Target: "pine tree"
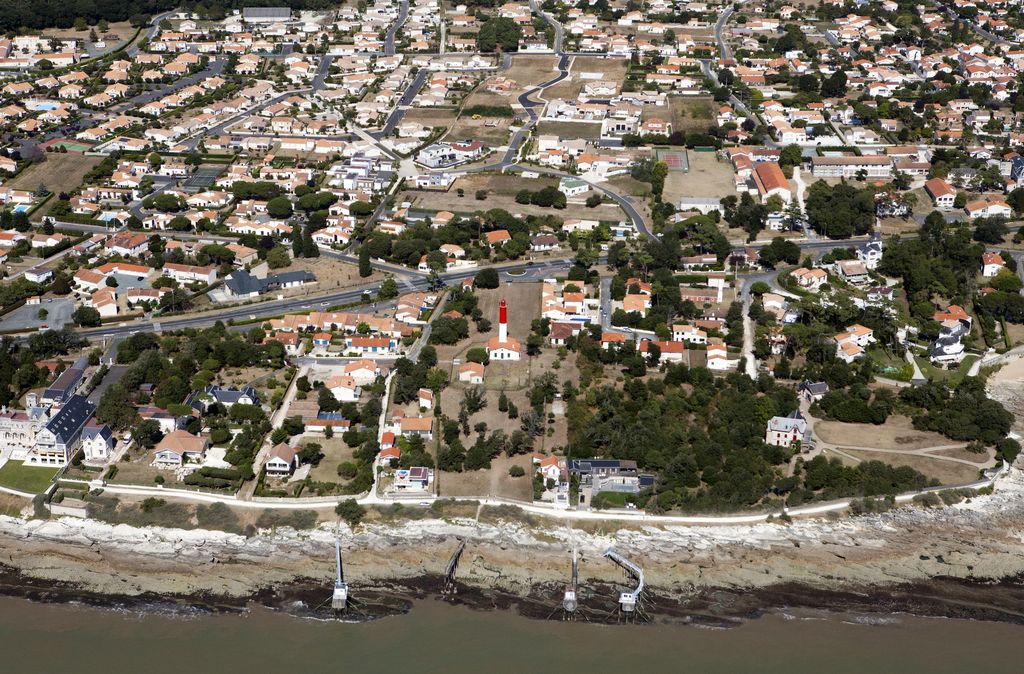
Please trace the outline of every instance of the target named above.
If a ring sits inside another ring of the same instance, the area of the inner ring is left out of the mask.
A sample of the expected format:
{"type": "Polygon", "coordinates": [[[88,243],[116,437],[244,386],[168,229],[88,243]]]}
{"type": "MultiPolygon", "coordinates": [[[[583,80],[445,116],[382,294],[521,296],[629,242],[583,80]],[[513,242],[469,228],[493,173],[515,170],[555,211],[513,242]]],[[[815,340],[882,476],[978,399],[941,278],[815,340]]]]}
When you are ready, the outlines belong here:
{"type": "Polygon", "coordinates": [[[309,227],[307,226],[304,231],[303,244],[303,256],[309,258],[314,258],[319,257],[320,253],[319,249],[313,239],[309,227]]]}

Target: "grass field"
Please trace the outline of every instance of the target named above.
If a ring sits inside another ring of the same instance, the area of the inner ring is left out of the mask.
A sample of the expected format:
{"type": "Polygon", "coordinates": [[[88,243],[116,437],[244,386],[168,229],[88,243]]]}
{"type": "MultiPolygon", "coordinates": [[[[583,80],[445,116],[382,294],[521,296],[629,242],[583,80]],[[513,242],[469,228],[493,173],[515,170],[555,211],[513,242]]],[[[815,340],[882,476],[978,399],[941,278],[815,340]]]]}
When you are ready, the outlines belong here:
{"type": "Polygon", "coordinates": [[[977,355],[966,355],[958,367],[948,370],[934,366],[927,358],[919,357],[914,357],[923,375],[927,378],[945,382],[951,386],[957,385],[966,375],[975,361],[979,359],[977,355]]]}
{"type": "Polygon", "coordinates": [[[26,466],[19,462],[9,460],[0,470],[0,484],[9,488],[24,492],[36,494],[41,493],[47,489],[57,471],[51,467],[26,466]]]}
{"type": "Polygon", "coordinates": [[[314,481],[336,483],[341,484],[347,481],[338,475],[337,468],[340,463],[353,460],[353,450],[339,437],[329,438],[316,438],[315,440],[303,441],[303,445],[313,442],[321,445],[324,458],[310,472],[310,476],[314,481]]]}
{"type": "MultiPolygon", "coordinates": [[[[70,192],[80,186],[86,173],[101,161],[101,157],[91,157],[79,154],[52,154],[46,154],[46,161],[34,164],[7,183],[10,188],[34,191],[42,184],[52,193],[70,192]]],[[[55,197],[44,207],[33,213],[34,219],[40,219],[55,201],[55,197]]]]}
{"type": "Polygon", "coordinates": [[[650,183],[642,182],[635,179],[628,175],[622,175],[611,178],[607,181],[607,185],[619,192],[634,197],[645,198],[650,194],[651,188],[650,183]]]}
{"type": "Polygon", "coordinates": [[[705,132],[714,122],[714,101],[709,97],[669,96],[668,101],[669,105],[667,112],[664,107],[650,106],[645,106],[642,115],[643,120],[656,117],[672,123],[674,131],[690,132],[695,131],[705,132]]]}
{"type": "Polygon", "coordinates": [[[815,426],[815,433],[825,442],[839,446],[867,447],[885,449],[913,450],[946,445],[957,444],[937,433],[919,431],[913,428],[911,420],[905,416],[894,415],[881,425],[844,423],[832,421],[819,421],[815,426]]]}
{"type": "Polygon", "coordinates": [[[862,461],[876,460],[895,466],[908,466],[920,472],[930,478],[936,479],[943,484],[957,484],[969,482],[977,479],[979,469],[965,464],[940,459],[927,456],[910,454],[906,455],[858,450],[842,449],[843,453],[848,454],[862,461]]]}

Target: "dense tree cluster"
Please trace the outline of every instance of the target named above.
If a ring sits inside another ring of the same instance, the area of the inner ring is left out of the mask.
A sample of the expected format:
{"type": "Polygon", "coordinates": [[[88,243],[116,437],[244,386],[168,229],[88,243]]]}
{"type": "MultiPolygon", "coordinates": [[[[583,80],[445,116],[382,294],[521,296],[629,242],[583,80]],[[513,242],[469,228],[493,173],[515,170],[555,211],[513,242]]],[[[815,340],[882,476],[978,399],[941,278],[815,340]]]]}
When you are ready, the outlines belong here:
{"type": "Polygon", "coordinates": [[[831,187],[823,181],[819,180],[810,186],[805,202],[806,213],[811,226],[819,234],[834,239],[842,239],[857,235],[864,235],[871,231],[875,217],[875,199],[873,191],[869,189],[859,189],[845,182],[831,187]]]}

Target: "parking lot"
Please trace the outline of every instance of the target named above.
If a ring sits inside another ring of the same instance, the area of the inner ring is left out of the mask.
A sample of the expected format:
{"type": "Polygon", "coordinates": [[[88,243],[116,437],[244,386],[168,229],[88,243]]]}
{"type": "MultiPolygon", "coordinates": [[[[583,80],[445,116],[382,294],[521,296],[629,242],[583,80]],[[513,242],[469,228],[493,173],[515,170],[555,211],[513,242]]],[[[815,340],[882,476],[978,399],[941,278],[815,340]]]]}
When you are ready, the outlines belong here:
{"type": "Polygon", "coordinates": [[[73,301],[68,298],[46,298],[39,304],[27,304],[7,314],[0,319],[0,332],[16,331],[34,329],[38,329],[45,325],[53,329],[59,329],[71,321],[71,317],[75,308],[73,301]],[[45,318],[39,319],[39,313],[41,309],[47,312],[45,318]]]}

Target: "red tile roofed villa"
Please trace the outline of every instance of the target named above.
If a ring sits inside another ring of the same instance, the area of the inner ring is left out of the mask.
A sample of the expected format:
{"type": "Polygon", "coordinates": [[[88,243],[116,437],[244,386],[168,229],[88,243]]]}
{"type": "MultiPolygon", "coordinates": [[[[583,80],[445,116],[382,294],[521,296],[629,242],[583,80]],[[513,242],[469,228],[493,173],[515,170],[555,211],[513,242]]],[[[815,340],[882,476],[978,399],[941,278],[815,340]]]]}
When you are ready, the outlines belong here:
{"type": "Polygon", "coordinates": [[[791,197],[789,182],[778,163],[772,162],[763,162],[756,166],[753,173],[753,180],[760,196],[763,201],[774,195],[778,195],[784,200],[788,202],[791,197]]]}

